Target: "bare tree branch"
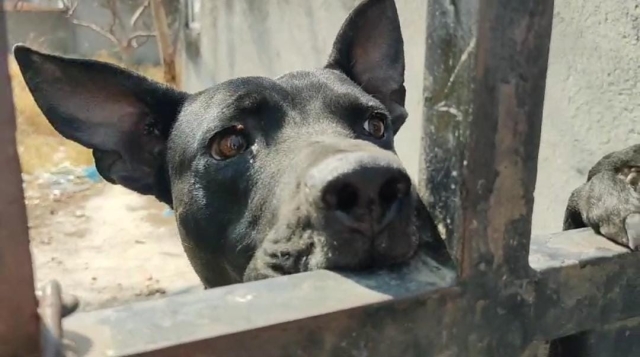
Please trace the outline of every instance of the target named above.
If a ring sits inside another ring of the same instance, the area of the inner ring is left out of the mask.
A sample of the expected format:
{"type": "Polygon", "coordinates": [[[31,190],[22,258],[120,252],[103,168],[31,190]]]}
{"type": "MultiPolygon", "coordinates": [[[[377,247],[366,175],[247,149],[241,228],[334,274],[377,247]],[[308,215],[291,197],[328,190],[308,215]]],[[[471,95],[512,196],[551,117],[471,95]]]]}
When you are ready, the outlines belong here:
{"type": "Polygon", "coordinates": [[[74,15],[78,5],[78,1],[74,1],[72,2],[68,0],[63,0],[62,3],[66,10],[66,17],[70,19],[70,21],[76,25],[90,29],[106,38],[110,41],[116,45],[120,45],[118,39],[111,33],[94,24],[85,22],[74,18],[74,15]]]}
{"type": "Polygon", "coordinates": [[[140,31],[142,32],[137,32],[130,35],[126,42],[126,46],[131,46],[137,48],[145,43],[140,44],[136,41],[141,38],[145,38],[147,40],[151,37],[155,37],[157,33],[153,32],[144,32],[140,31]]]}
{"type": "Polygon", "coordinates": [[[171,32],[169,28],[165,9],[162,0],[151,0],[151,11],[157,36],[156,36],[162,64],[164,69],[164,79],[167,84],[177,87],[179,82],[176,62],[175,47],[172,43],[170,36],[171,32]]]}
{"type": "Polygon", "coordinates": [[[115,27],[118,22],[119,18],[117,15],[118,11],[117,6],[117,4],[115,0],[109,0],[106,5],[105,7],[109,10],[111,17],[111,23],[110,23],[108,32],[113,35],[115,35],[115,27]]]}
{"type": "Polygon", "coordinates": [[[92,30],[96,33],[104,37],[114,44],[118,49],[124,61],[128,63],[134,50],[144,45],[152,37],[156,37],[156,31],[138,30],[136,28],[146,9],[150,7],[150,0],[143,1],[133,14],[129,22],[125,22],[122,18],[119,0],[103,0],[99,2],[100,6],[109,12],[111,17],[109,24],[104,27],[78,19],[74,16],[80,0],[63,0],[63,5],[66,10],[66,15],[72,23],[92,30]]]}
{"type": "Polygon", "coordinates": [[[120,45],[120,41],[113,35],[98,26],[94,24],[85,22],[75,19],[71,19],[71,22],[79,26],[85,27],[90,29],[103,36],[116,45],[120,45]]]}
{"type": "Polygon", "coordinates": [[[146,0],[134,13],[131,19],[130,24],[131,28],[135,27],[138,21],[141,17],[141,16],[149,6],[150,4],[150,0],[146,0]]]}
{"type": "Polygon", "coordinates": [[[68,0],[62,0],[63,6],[63,7],[66,11],[66,16],[70,18],[71,17],[73,16],[75,12],[78,5],[78,3],[77,1],[71,2],[68,0]]]}
{"type": "Polygon", "coordinates": [[[177,53],[180,39],[180,31],[184,26],[184,22],[186,21],[185,16],[178,16],[177,23],[174,24],[174,28],[172,30],[173,33],[173,37],[171,43],[172,51],[171,55],[175,57],[177,53]]]}

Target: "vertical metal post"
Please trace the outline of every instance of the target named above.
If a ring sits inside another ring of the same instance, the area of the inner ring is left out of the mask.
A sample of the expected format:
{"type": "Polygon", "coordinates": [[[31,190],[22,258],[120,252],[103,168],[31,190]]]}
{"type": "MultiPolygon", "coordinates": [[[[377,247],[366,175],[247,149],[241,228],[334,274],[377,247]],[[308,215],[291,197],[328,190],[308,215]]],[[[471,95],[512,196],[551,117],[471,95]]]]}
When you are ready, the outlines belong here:
{"type": "Polygon", "coordinates": [[[461,276],[466,277],[482,271],[498,271],[517,274],[527,274],[533,200],[537,171],[537,162],[553,11],[553,0],[473,0],[465,1],[431,0],[429,5],[426,53],[424,131],[420,188],[441,233],[454,253],[461,276]]]}
{"type": "Polygon", "coordinates": [[[0,6],[0,356],[12,357],[39,356],[40,346],[40,334],[31,258],[29,248],[27,220],[24,201],[20,168],[15,139],[16,127],[10,80],[8,69],[8,50],[4,9],[0,6]]]}

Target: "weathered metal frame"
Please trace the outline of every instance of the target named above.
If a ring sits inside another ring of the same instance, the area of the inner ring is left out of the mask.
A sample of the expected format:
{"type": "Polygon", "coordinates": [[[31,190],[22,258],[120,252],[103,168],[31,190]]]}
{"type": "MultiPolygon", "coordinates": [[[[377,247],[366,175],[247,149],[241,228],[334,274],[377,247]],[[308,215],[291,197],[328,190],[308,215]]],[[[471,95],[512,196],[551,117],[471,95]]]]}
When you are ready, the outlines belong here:
{"type": "Polygon", "coordinates": [[[535,273],[531,278],[499,280],[492,276],[456,282],[453,274],[435,270],[428,264],[419,265],[418,269],[370,274],[344,275],[322,271],[233,286],[71,316],[64,321],[65,332],[75,345],[73,349],[86,356],[102,356],[107,350],[111,356],[384,356],[520,356],[535,343],[628,319],[638,315],[640,308],[634,306],[638,285],[619,272],[640,273],[638,258],[584,229],[570,233],[535,237],[531,257],[535,273]],[[576,243],[593,248],[588,254],[575,249],[576,243]]]}
{"type": "MultiPolygon", "coordinates": [[[[470,0],[466,1],[430,0],[428,17],[423,158],[419,189],[456,261],[459,271],[449,271],[422,257],[401,270],[352,275],[319,271],[199,292],[93,312],[74,314],[62,321],[68,350],[82,356],[438,356],[531,356],[539,346],[552,340],[552,355],[574,356],[578,347],[583,354],[629,356],[640,350],[640,343],[619,338],[640,335],[640,258],[586,229],[530,238],[531,220],[554,0],[470,0]]],[[[37,355],[38,327],[24,213],[13,134],[15,130],[7,85],[0,86],[1,143],[0,208],[0,355],[37,355]]],[[[0,64],[0,79],[7,79],[4,52],[0,64]]]]}
{"type": "Polygon", "coordinates": [[[27,222],[21,176],[15,137],[16,128],[6,52],[7,46],[6,28],[3,11],[0,7],[0,184],[0,356],[39,356],[39,323],[36,298],[34,294],[34,284],[29,247],[27,222]]]}

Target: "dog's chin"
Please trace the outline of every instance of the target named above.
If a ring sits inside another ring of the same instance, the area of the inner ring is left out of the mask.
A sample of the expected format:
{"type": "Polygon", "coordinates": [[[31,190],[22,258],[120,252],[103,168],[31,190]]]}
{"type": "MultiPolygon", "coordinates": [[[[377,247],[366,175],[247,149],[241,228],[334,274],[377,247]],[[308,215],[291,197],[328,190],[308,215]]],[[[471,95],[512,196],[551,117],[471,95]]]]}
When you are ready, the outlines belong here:
{"type": "MultiPolygon", "coordinates": [[[[244,281],[251,281],[292,274],[322,269],[336,271],[358,271],[383,268],[407,262],[417,253],[419,237],[416,227],[412,219],[405,221],[401,220],[393,223],[373,237],[367,236],[357,232],[349,231],[321,230],[308,225],[303,225],[304,229],[282,229],[282,226],[273,230],[257,251],[244,275],[244,281]]],[[[288,227],[292,225],[282,225],[288,227]]]]}
{"type": "Polygon", "coordinates": [[[308,256],[306,269],[307,271],[323,269],[339,271],[354,271],[383,268],[408,261],[416,253],[418,238],[415,229],[408,230],[404,227],[398,227],[394,225],[372,237],[356,232],[349,232],[339,235],[314,234],[314,240],[313,249],[308,256]]]}

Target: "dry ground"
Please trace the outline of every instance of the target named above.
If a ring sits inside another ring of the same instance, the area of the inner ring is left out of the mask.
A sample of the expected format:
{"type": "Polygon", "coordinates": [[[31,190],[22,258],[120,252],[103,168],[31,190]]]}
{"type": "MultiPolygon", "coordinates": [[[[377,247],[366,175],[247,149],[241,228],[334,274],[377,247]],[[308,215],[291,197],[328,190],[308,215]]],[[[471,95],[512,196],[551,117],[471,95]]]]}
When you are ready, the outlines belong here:
{"type": "Polygon", "coordinates": [[[93,184],[78,192],[63,193],[59,195],[48,194],[48,189],[35,183],[27,183],[27,202],[32,250],[37,282],[41,284],[51,279],[59,279],[65,291],[77,295],[81,302],[81,310],[88,310],[111,306],[130,301],[151,298],[198,287],[198,281],[187,260],[180,244],[173,217],[164,215],[166,208],[153,199],[132,193],[120,187],[107,184],[93,184]]]}

